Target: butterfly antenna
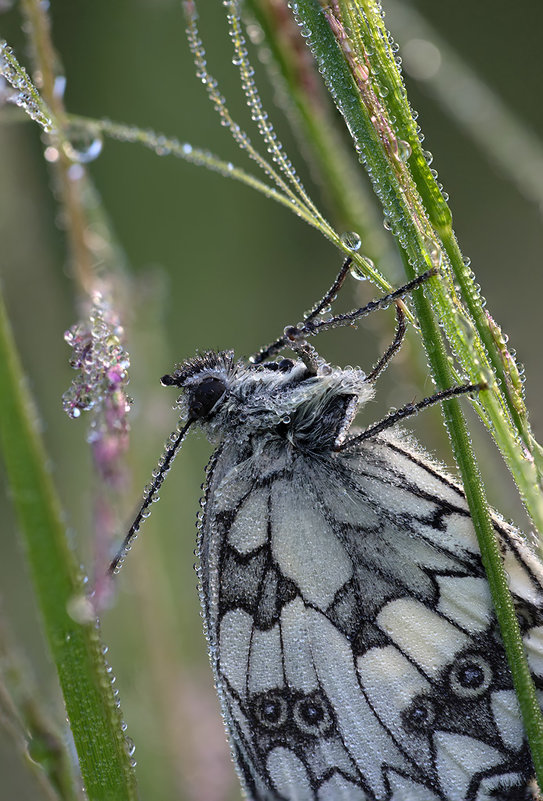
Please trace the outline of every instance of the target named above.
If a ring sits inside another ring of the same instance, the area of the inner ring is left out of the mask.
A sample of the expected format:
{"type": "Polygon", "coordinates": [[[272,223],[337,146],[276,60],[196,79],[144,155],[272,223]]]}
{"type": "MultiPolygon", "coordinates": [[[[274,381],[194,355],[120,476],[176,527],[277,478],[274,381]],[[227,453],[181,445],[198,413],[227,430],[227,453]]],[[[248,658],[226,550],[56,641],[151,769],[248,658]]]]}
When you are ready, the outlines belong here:
{"type": "Polygon", "coordinates": [[[143,502],[121,546],[109,566],[107,573],[111,576],[118,573],[124,561],[126,554],[130,549],[133,541],[137,535],[142,521],[150,515],[150,507],[158,498],[158,492],[172,464],[175,457],[185,438],[193,419],[189,419],[182,428],[172,433],[168,441],[164,452],[157,466],[153,472],[153,480],[145,489],[143,502]]]}

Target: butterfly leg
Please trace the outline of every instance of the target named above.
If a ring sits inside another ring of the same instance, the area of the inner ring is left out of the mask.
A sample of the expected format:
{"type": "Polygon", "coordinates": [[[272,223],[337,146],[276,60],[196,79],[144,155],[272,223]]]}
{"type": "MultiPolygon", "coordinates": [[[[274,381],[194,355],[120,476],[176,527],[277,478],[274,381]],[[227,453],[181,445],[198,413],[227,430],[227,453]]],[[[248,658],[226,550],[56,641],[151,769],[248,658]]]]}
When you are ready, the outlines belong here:
{"type": "MultiPolygon", "coordinates": [[[[400,299],[437,274],[437,270],[433,269],[429,270],[392,292],[359,308],[345,314],[336,315],[328,320],[315,320],[319,313],[331,303],[344,282],[353,260],[349,257],[345,261],[333,284],[323,298],[304,319],[301,325],[286,327],[284,335],[249,358],[252,364],[259,364],[277,354],[285,347],[292,347],[292,342],[301,342],[308,336],[312,336],[328,329],[352,324],[362,317],[367,315],[376,310],[387,307],[393,302],[400,299]]],[[[391,353],[389,359],[397,349],[396,347],[391,353]]]]}
{"type": "Polygon", "coordinates": [[[380,359],[367,376],[368,381],[374,382],[383,371],[401,346],[406,332],[406,319],[402,306],[398,303],[396,307],[396,320],[397,322],[394,340],[380,359]]]}
{"type": "MultiPolygon", "coordinates": [[[[322,310],[327,308],[335,299],[345,280],[353,261],[351,257],[347,257],[343,263],[341,268],[336,278],[330,288],[323,297],[304,318],[303,322],[304,326],[318,316],[322,310]]],[[[292,347],[293,338],[288,336],[287,331],[289,329],[285,329],[285,334],[273,343],[263,348],[256,354],[250,357],[250,361],[254,364],[259,364],[275,355],[287,345],[292,347]]],[[[302,354],[295,350],[302,359],[302,354]]],[[[291,326],[289,330],[295,330],[291,326]]]]}
{"type": "Polygon", "coordinates": [[[480,383],[478,384],[467,384],[453,387],[430,396],[417,403],[408,403],[403,407],[389,414],[379,422],[371,426],[360,434],[346,440],[336,448],[339,451],[345,450],[352,446],[372,437],[393,426],[401,420],[416,414],[421,410],[427,407],[459,395],[478,392],[488,388],[487,383],[480,383]]]}
{"type": "Polygon", "coordinates": [[[319,355],[314,347],[305,341],[305,339],[301,339],[295,334],[290,338],[286,334],[286,340],[289,346],[299,357],[305,365],[307,369],[307,373],[312,376],[317,375],[319,366],[325,362],[319,355]]]}
{"type": "Polygon", "coordinates": [[[313,319],[306,321],[303,326],[298,329],[301,335],[313,335],[329,329],[353,324],[363,317],[378,309],[386,308],[393,302],[399,300],[427,281],[428,279],[437,275],[437,269],[432,269],[423,273],[394,291],[376,300],[370,302],[364,306],[347,313],[336,315],[328,320],[319,320],[314,323],[313,319]]]}
{"type": "Polygon", "coordinates": [[[333,284],[323,297],[314,307],[309,314],[304,317],[304,322],[306,324],[315,318],[335,300],[339,291],[343,285],[346,277],[351,267],[353,260],[351,257],[347,257],[344,262],[333,284]]]}

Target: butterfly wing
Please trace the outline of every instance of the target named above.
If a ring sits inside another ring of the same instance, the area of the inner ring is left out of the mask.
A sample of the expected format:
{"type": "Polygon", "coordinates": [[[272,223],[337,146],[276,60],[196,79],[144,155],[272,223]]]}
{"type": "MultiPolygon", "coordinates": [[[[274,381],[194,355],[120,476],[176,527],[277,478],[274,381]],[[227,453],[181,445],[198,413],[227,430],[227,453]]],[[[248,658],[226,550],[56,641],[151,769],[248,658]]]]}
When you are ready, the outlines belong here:
{"type": "MultiPolygon", "coordinates": [[[[202,597],[216,682],[237,766],[249,797],[257,801],[292,799],[301,801],[455,801],[528,798],[533,769],[465,498],[454,482],[409,443],[383,435],[338,454],[301,454],[276,441],[264,444],[257,457],[239,452],[235,443],[225,443],[209,470],[205,512],[200,539],[202,597]]],[[[532,668],[539,685],[543,674],[542,576],[537,560],[512,528],[497,518],[495,523],[518,606],[532,668]]]]}

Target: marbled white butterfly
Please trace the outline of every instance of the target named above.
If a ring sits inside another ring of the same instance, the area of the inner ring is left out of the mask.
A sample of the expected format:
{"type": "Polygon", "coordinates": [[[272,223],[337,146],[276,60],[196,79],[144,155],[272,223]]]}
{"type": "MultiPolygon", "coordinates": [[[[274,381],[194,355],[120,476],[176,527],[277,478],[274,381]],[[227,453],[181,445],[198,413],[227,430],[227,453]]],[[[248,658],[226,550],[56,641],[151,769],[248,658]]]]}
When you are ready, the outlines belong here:
{"type": "MultiPolygon", "coordinates": [[[[209,352],[183,363],[161,382],[181,388],[179,404],[187,421],[171,439],[139,513],[111,570],[116,571],[191,424],[199,423],[217,447],[209,465],[199,526],[200,589],[212,667],[234,758],[247,796],[254,801],[516,801],[537,798],[532,764],[465,496],[454,480],[428,458],[411,438],[390,426],[427,405],[480,387],[472,385],[457,387],[401,409],[359,434],[350,427],[358,408],[374,395],[374,381],[400,346],[405,330],[404,313],[397,305],[397,330],[393,343],[367,376],[359,369],[331,368],[306,341],[306,337],[336,325],[347,324],[417,288],[433,271],[359,310],[327,320],[317,316],[335,297],[351,264],[348,258],[329,292],[298,327],[287,328],[284,335],[247,362],[235,360],[232,352],[209,352]],[[287,346],[299,356],[298,360],[265,361],[287,346]]],[[[520,534],[495,514],[494,522],[521,623],[529,659],[537,684],[543,688],[543,569],[520,534]]]]}

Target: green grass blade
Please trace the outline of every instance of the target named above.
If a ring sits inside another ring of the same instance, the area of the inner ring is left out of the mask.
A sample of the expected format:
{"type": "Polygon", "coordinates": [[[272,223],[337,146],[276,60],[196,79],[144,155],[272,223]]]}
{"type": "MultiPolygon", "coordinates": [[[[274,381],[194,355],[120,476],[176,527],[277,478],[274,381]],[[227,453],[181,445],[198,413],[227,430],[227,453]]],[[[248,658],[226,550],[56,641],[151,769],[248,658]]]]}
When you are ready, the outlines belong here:
{"type": "Polygon", "coordinates": [[[34,422],[35,417],[25,392],[25,384],[3,302],[0,295],[0,440],[14,503],[46,636],[58,673],[67,713],[78,755],[83,784],[89,801],[131,801],[136,797],[134,776],[121,727],[120,713],[115,703],[110,677],[107,672],[95,619],[85,623],[76,622],[67,611],[84,599],[82,582],[73,553],[68,545],[58,503],[47,466],[46,456],[34,422]]]}

